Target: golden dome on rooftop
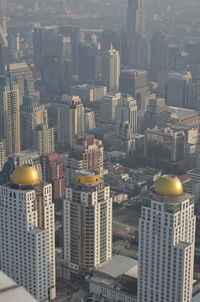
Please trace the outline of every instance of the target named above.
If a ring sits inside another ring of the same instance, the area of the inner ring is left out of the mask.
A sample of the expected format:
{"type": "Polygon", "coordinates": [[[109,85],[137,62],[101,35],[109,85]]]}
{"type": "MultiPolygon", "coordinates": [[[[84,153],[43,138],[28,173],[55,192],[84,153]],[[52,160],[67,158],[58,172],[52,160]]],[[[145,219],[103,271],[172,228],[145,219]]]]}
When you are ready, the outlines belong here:
{"type": "Polygon", "coordinates": [[[154,190],[156,194],[167,196],[180,196],[183,192],[183,186],[179,178],[173,175],[163,175],[162,177],[158,178],[155,184],[154,190]]]}
{"type": "Polygon", "coordinates": [[[97,183],[100,179],[100,175],[96,172],[86,171],[82,171],[78,173],[75,177],[78,182],[82,184],[92,185],[97,183]]]}
{"type": "Polygon", "coordinates": [[[32,185],[36,183],[40,182],[40,176],[38,170],[33,166],[18,166],[13,172],[12,177],[11,175],[12,182],[18,185],[32,185]]]}

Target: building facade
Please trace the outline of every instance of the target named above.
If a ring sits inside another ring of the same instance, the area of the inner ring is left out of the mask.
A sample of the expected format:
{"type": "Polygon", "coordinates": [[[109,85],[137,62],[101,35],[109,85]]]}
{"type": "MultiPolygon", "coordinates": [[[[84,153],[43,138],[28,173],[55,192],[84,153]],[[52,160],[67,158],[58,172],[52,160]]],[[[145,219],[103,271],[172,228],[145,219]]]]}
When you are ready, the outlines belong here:
{"type": "Polygon", "coordinates": [[[98,173],[94,172],[83,171],[76,175],[76,179],[71,186],[66,188],[66,197],[63,204],[63,225],[64,261],[67,268],[72,272],[82,274],[93,271],[95,269],[103,266],[111,260],[112,256],[112,199],[110,196],[110,188],[104,184],[103,180],[98,173]]]}
{"type": "Polygon", "coordinates": [[[70,96],[64,95],[62,98],[61,102],[58,107],[58,143],[63,144],[65,144],[71,147],[72,147],[74,138],[77,136],[83,136],[84,134],[84,126],[85,122],[84,107],[79,97],[77,96],[70,96]]]}
{"type": "Polygon", "coordinates": [[[116,118],[116,107],[120,98],[121,98],[121,93],[112,93],[105,95],[100,101],[100,121],[103,123],[113,123],[114,125],[116,118]]]}
{"type": "Polygon", "coordinates": [[[12,77],[9,70],[8,70],[5,77],[2,76],[0,79],[0,138],[4,138],[6,143],[6,154],[10,155],[17,152],[20,152],[20,96],[18,86],[12,77]]]}
{"type": "Polygon", "coordinates": [[[140,219],[139,224],[139,268],[138,291],[138,302],[153,302],[157,301],[168,302],[190,302],[192,298],[193,275],[194,255],[196,217],[194,215],[194,203],[193,196],[184,192],[181,182],[177,177],[170,175],[165,175],[156,181],[154,189],[145,197],[140,219]]]}
{"type": "Polygon", "coordinates": [[[122,95],[122,96],[119,101],[117,106],[116,107],[116,136],[120,136],[120,133],[121,125],[127,122],[129,123],[132,129],[132,133],[135,134],[137,134],[137,105],[136,100],[132,97],[128,95],[122,95]]]}
{"type": "Polygon", "coordinates": [[[43,181],[47,182],[52,184],[52,194],[53,200],[57,200],[65,195],[65,183],[63,169],[63,164],[60,155],[56,153],[50,153],[41,156],[42,177],[43,181]]]}
{"type": "Polygon", "coordinates": [[[29,166],[21,166],[14,170],[12,177],[12,182],[0,187],[0,219],[1,223],[0,234],[1,245],[0,248],[0,254],[1,270],[20,285],[25,287],[25,289],[35,297],[37,301],[43,301],[49,299],[55,299],[56,295],[55,266],[55,234],[54,211],[54,205],[52,202],[52,191],[51,184],[46,184],[42,182],[36,168],[29,166]]]}
{"type": "Polygon", "coordinates": [[[115,49],[111,45],[109,50],[105,51],[103,55],[103,72],[102,70],[103,78],[103,84],[107,87],[109,92],[117,92],[119,88],[120,65],[120,52],[115,49]]]}
{"type": "Polygon", "coordinates": [[[95,139],[93,135],[89,135],[87,136],[75,139],[75,141],[73,147],[67,156],[63,156],[64,165],[65,173],[65,179],[67,184],[71,183],[71,182],[78,171],[83,170],[93,170],[97,171],[102,175],[103,175],[104,169],[104,148],[102,142],[102,141],[95,139]]]}

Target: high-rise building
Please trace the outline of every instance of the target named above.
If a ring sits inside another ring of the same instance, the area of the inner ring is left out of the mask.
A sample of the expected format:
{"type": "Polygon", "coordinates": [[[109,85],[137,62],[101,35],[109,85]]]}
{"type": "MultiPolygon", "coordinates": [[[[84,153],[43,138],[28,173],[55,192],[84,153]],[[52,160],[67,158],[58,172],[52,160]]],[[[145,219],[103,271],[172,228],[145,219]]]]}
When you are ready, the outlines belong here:
{"type": "Polygon", "coordinates": [[[175,72],[170,72],[168,75],[168,80],[166,92],[166,96],[167,104],[170,106],[186,108],[190,108],[193,109],[195,100],[194,99],[194,91],[195,87],[192,82],[192,74],[189,72],[179,72],[181,73],[175,72]]]}
{"type": "Polygon", "coordinates": [[[94,269],[102,267],[111,260],[112,256],[112,199],[110,196],[110,187],[104,184],[104,181],[97,172],[82,171],[76,175],[76,178],[72,184],[72,185],[66,188],[66,197],[63,204],[63,233],[64,261],[68,269],[73,272],[81,274],[93,271],[94,269]]]}
{"type": "Polygon", "coordinates": [[[0,234],[1,245],[0,248],[0,255],[1,270],[5,273],[20,285],[25,287],[27,291],[31,293],[38,301],[42,301],[50,299],[55,299],[56,295],[55,264],[55,238],[54,205],[52,201],[51,184],[46,184],[41,180],[36,168],[29,166],[21,166],[14,170],[12,177],[12,181],[6,185],[0,186],[0,219],[1,223],[0,234]]]}
{"type": "Polygon", "coordinates": [[[146,110],[144,114],[143,127],[144,131],[145,130],[148,128],[155,128],[156,126],[159,128],[164,128],[169,121],[169,109],[167,105],[165,103],[165,99],[161,98],[156,98],[150,100],[146,110]]]}
{"type": "Polygon", "coordinates": [[[147,129],[145,133],[145,146],[144,151],[145,157],[146,157],[157,160],[163,160],[169,162],[171,161],[174,162],[184,159],[185,155],[185,133],[181,130],[175,130],[168,127],[164,128],[160,128],[156,127],[152,129],[147,129]]]}
{"type": "Polygon", "coordinates": [[[6,75],[0,77],[0,138],[4,138],[6,143],[6,154],[12,155],[10,154],[16,153],[20,151],[20,97],[19,90],[18,86],[11,75],[10,71],[7,69],[6,75]]]}
{"type": "Polygon", "coordinates": [[[100,175],[103,175],[104,169],[104,148],[101,140],[95,139],[93,135],[87,135],[89,136],[82,137],[75,139],[75,141],[71,150],[68,155],[63,157],[65,171],[65,175],[66,183],[69,184],[73,179],[77,171],[84,170],[91,170],[96,171],[100,173],[100,175]]]}
{"type": "Polygon", "coordinates": [[[63,169],[63,165],[62,160],[59,154],[55,153],[50,153],[41,156],[42,177],[43,181],[47,182],[52,184],[52,192],[53,200],[56,200],[63,197],[65,194],[65,183],[63,169]]]}
{"type": "Polygon", "coordinates": [[[34,82],[34,81],[31,69],[30,68],[25,62],[21,62],[23,63],[14,63],[9,65],[10,71],[12,76],[16,81],[18,85],[20,93],[21,101],[22,104],[23,96],[25,95],[27,87],[26,89],[25,85],[29,86],[28,87],[29,93],[31,95],[35,95],[34,82]]]}
{"type": "Polygon", "coordinates": [[[147,85],[147,71],[145,70],[131,69],[126,69],[121,71],[119,85],[119,89],[121,93],[125,93],[130,95],[136,99],[137,101],[137,105],[139,110],[146,110],[147,104],[148,106],[148,101],[151,96],[151,93],[148,86],[147,85]]]}
{"type": "Polygon", "coordinates": [[[136,34],[139,34],[144,35],[145,33],[145,24],[144,5],[144,0],[128,0],[127,17],[127,30],[128,38],[132,39],[136,34]]]}
{"type": "Polygon", "coordinates": [[[121,93],[117,92],[119,93],[111,93],[104,96],[100,101],[100,121],[103,123],[110,123],[114,124],[116,121],[116,107],[120,98],[121,98],[121,93]]]}
{"type": "Polygon", "coordinates": [[[5,184],[11,181],[11,177],[14,170],[19,166],[30,165],[35,167],[40,175],[41,177],[42,175],[42,171],[40,161],[40,157],[38,153],[31,150],[25,150],[21,152],[14,154],[13,155],[8,157],[3,167],[2,173],[0,175],[0,184],[5,184]]]}
{"type": "Polygon", "coordinates": [[[84,126],[85,122],[84,107],[82,103],[80,98],[77,96],[72,96],[64,95],[61,100],[61,102],[58,106],[58,143],[62,144],[66,144],[67,146],[71,146],[73,145],[73,141],[76,136],[83,136],[84,134],[84,126]]]}
{"type": "Polygon", "coordinates": [[[136,67],[142,68],[146,67],[148,62],[148,43],[144,35],[145,33],[145,27],[144,4],[144,0],[128,0],[127,17],[127,30],[126,28],[127,34],[126,32],[127,38],[127,52],[129,65],[133,65],[131,66],[136,67]]]}
{"type": "Polygon", "coordinates": [[[166,39],[165,35],[160,32],[155,32],[152,36],[151,40],[150,51],[150,67],[149,65],[150,72],[149,76],[151,81],[155,81],[155,82],[159,83],[159,89],[163,90],[165,84],[167,79],[168,69],[168,60],[169,50],[168,43],[166,39]]]}
{"type": "Polygon", "coordinates": [[[133,134],[137,134],[137,107],[136,100],[132,97],[128,95],[122,95],[122,96],[118,102],[118,104],[116,107],[116,136],[120,136],[120,133],[121,125],[125,123],[123,122],[128,122],[130,125],[132,129],[133,134]]]}
{"type": "Polygon", "coordinates": [[[0,172],[1,172],[3,168],[6,161],[6,148],[5,141],[4,139],[0,139],[0,172]]]}
{"type": "Polygon", "coordinates": [[[5,69],[5,65],[8,64],[9,58],[9,50],[8,46],[7,31],[7,24],[6,19],[2,18],[3,19],[0,25],[0,72],[3,73],[4,73],[5,69]]]}
{"type": "Polygon", "coordinates": [[[107,86],[109,92],[117,92],[119,88],[119,84],[120,66],[120,55],[119,51],[118,51],[112,47],[112,43],[110,46],[110,49],[104,52],[103,57],[102,69],[103,81],[104,85],[107,86]]]}
{"type": "Polygon", "coordinates": [[[39,125],[48,125],[48,115],[47,111],[44,106],[39,104],[39,98],[36,96],[25,96],[23,99],[23,104],[21,107],[20,113],[21,121],[21,146],[22,150],[30,149],[34,150],[35,145],[34,138],[34,132],[35,128],[39,125]]]}
{"type": "Polygon", "coordinates": [[[194,200],[193,196],[184,192],[182,184],[178,178],[172,175],[165,175],[156,181],[155,186],[144,198],[144,203],[142,207],[141,216],[139,223],[139,267],[138,290],[138,302],[153,302],[157,301],[168,302],[190,302],[192,298],[193,278],[194,253],[195,237],[195,230],[196,218],[194,215],[194,200]]]}
{"type": "Polygon", "coordinates": [[[95,115],[94,111],[90,110],[92,109],[85,108],[85,132],[87,132],[88,131],[96,128],[95,115]]]}
{"type": "Polygon", "coordinates": [[[100,44],[96,42],[95,38],[94,41],[91,39],[90,43],[80,43],[79,48],[78,67],[78,71],[79,79],[82,81],[90,81],[99,80],[101,79],[102,69],[102,52],[100,46],[100,44]]]}
{"type": "Polygon", "coordinates": [[[41,156],[43,154],[55,152],[55,132],[54,128],[49,128],[47,124],[43,124],[36,126],[33,132],[34,148],[41,156]]]}

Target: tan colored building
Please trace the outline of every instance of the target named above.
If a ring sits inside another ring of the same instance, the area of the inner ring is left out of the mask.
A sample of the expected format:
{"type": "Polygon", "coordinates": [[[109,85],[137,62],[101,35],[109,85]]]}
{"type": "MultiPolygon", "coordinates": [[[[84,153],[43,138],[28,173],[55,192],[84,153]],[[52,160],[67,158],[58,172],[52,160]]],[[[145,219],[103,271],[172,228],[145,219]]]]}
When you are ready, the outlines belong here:
{"type": "Polygon", "coordinates": [[[80,98],[77,96],[73,96],[63,95],[61,102],[58,107],[58,143],[63,144],[65,144],[71,147],[73,145],[73,141],[76,136],[83,136],[84,134],[85,119],[84,108],[80,98]]]}
{"type": "Polygon", "coordinates": [[[35,128],[34,133],[34,150],[35,150],[41,155],[43,154],[55,152],[55,132],[54,128],[48,128],[48,125],[39,125],[35,128]]]}
{"type": "Polygon", "coordinates": [[[6,143],[6,154],[9,155],[20,152],[20,96],[18,86],[15,82],[8,69],[6,76],[1,76],[0,79],[0,138],[4,138],[6,143]]]}
{"type": "Polygon", "coordinates": [[[6,160],[6,153],[5,144],[5,140],[1,139],[0,140],[0,171],[2,171],[4,164],[6,160]]]}
{"type": "Polygon", "coordinates": [[[39,125],[47,125],[48,123],[48,115],[47,111],[43,105],[39,105],[39,100],[38,98],[33,96],[34,97],[27,97],[24,101],[23,105],[21,106],[21,110],[20,114],[21,118],[21,146],[23,150],[30,149],[34,149],[34,137],[33,132],[34,134],[34,129],[39,125]]]}
{"type": "Polygon", "coordinates": [[[72,185],[66,188],[66,199],[64,200],[63,215],[63,222],[64,262],[69,271],[80,274],[84,274],[86,272],[91,272],[95,269],[102,267],[110,261],[112,257],[112,199],[110,196],[110,187],[105,184],[103,178],[96,172],[90,172],[86,170],[78,173],[72,185]]]}

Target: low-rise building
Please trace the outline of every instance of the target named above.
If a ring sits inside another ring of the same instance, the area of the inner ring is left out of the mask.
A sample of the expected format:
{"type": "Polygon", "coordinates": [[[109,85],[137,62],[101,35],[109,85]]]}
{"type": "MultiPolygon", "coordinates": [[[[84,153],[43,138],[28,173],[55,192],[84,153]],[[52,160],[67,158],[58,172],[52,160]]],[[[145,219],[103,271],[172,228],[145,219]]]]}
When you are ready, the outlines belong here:
{"type": "Polygon", "coordinates": [[[102,268],[95,270],[93,275],[89,281],[89,290],[91,294],[95,294],[98,297],[103,297],[105,300],[119,302],[137,302],[137,288],[138,266],[137,261],[131,258],[119,255],[115,255],[109,263],[102,268]]]}

